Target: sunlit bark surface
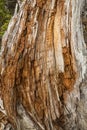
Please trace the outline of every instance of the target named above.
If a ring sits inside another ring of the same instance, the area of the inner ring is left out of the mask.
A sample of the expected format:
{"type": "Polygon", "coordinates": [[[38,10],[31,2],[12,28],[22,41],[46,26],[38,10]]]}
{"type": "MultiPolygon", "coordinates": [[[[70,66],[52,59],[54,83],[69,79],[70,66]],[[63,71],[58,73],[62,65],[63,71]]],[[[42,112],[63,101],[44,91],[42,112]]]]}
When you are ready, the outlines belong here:
{"type": "Polygon", "coordinates": [[[86,68],[87,56],[86,58],[87,53],[86,46],[84,42],[81,20],[80,16],[82,11],[85,0],[25,0],[20,6],[18,13],[15,10],[15,13],[9,24],[8,29],[4,35],[2,42],[2,46],[0,56],[0,68],[1,74],[0,78],[1,82],[1,101],[1,114],[0,119],[2,130],[10,130],[10,128],[16,130],[87,130],[87,91],[86,87],[87,83],[87,73],[86,68]]]}

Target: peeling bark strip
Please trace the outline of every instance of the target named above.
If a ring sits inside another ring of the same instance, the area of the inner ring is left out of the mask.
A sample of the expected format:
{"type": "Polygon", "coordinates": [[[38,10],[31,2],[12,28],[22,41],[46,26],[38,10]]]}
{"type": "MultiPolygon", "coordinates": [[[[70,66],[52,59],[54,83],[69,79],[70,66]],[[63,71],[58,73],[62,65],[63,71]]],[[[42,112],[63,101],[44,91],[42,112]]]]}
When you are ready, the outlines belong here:
{"type": "Polygon", "coordinates": [[[14,15],[10,22],[7,30],[3,37],[0,57],[1,85],[1,92],[5,110],[6,110],[8,121],[12,126],[16,130],[52,130],[87,130],[87,111],[85,102],[87,98],[86,94],[87,90],[85,89],[86,85],[86,57],[85,55],[86,49],[82,33],[81,25],[80,16],[82,10],[82,6],[85,0],[31,0],[25,0],[21,5],[18,14],[14,15]],[[84,83],[82,82],[84,79],[84,83]],[[85,97],[83,100],[83,96],[85,97]]]}

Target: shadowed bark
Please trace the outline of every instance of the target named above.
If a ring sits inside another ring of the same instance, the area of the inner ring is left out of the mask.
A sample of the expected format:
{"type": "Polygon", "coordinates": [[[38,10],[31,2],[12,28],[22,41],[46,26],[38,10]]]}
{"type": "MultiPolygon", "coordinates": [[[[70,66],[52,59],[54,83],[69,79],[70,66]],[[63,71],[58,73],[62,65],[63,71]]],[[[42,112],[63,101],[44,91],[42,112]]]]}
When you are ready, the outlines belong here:
{"type": "Polygon", "coordinates": [[[7,30],[3,37],[0,57],[1,83],[1,99],[2,99],[6,115],[6,119],[5,128],[7,130],[11,128],[17,130],[87,130],[87,104],[84,102],[87,100],[86,79],[86,62],[87,62],[86,58],[87,52],[83,36],[82,26],[80,17],[84,3],[84,0],[37,0],[25,0],[20,6],[19,12],[13,16],[10,22],[7,30]]]}

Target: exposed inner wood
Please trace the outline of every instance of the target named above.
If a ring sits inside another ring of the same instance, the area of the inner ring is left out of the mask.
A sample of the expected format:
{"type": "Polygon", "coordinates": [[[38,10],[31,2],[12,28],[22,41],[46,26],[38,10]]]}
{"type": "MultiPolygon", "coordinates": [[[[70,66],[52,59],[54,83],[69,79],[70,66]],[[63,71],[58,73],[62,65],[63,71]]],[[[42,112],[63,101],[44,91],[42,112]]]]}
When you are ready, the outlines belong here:
{"type": "Polygon", "coordinates": [[[79,21],[80,24],[80,16],[78,20],[74,16],[73,8],[77,8],[76,16],[79,16],[79,12],[80,6],[78,1],[76,6],[75,0],[56,0],[52,1],[48,0],[33,0],[33,2],[26,0],[20,8],[18,14],[13,17],[10,23],[7,31],[3,37],[1,53],[0,58],[1,62],[0,66],[1,76],[1,94],[4,105],[6,112],[8,122],[13,126],[15,130],[24,130],[28,129],[33,128],[37,130],[72,130],[74,127],[79,128],[77,122],[78,118],[77,113],[81,113],[76,111],[77,107],[76,104],[79,99],[79,85],[82,80],[78,77],[84,77],[86,71],[83,67],[83,60],[85,63],[85,59],[83,53],[83,48],[85,51],[86,47],[82,44],[78,47],[79,42],[78,41],[79,34],[75,32],[74,28],[76,23],[77,31],[79,27],[77,25],[79,21]],[[30,125],[31,126],[27,125],[30,121],[30,125]],[[74,24],[73,18],[76,22],[74,24]],[[26,129],[25,126],[25,121],[26,123],[26,129]],[[77,95],[75,95],[75,90],[77,95]],[[74,122],[71,124],[72,120],[74,122]],[[81,71],[78,70],[81,69],[81,71]]]}

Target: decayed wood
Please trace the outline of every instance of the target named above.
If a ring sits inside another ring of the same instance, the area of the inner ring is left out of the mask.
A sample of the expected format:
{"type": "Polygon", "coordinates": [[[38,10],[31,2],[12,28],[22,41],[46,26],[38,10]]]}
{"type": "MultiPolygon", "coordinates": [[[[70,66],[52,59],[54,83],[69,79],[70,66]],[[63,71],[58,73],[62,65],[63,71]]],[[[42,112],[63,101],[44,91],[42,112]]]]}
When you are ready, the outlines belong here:
{"type": "Polygon", "coordinates": [[[6,112],[8,123],[10,123],[15,130],[24,130],[28,129],[40,130],[76,130],[80,129],[85,130],[87,129],[86,121],[86,117],[83,116],[86,114],[86,109],[83,108],[82,105],[86,107],[84,103],[86,99],[86,90],[82,80],[86,81],[86,55],[85,57],[86,48],[83,37],[81,28],[80,15],[82,8],[81,6],[84,2],[84,0],[56,0],[52,1],[48,0],[25,0],[20,6],[18,14],[15,13],[9,24],[8,29],[3,37],[2,43],[2,47],[0,56],[1,86],[1,90],[2,98],[6,112]],[[85,97],[84,101],[81,95],[82,93],[85,97]],[[79,116],[84,117],[79,120],[79,116]]]}

